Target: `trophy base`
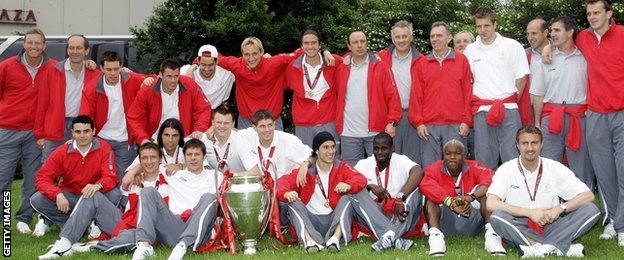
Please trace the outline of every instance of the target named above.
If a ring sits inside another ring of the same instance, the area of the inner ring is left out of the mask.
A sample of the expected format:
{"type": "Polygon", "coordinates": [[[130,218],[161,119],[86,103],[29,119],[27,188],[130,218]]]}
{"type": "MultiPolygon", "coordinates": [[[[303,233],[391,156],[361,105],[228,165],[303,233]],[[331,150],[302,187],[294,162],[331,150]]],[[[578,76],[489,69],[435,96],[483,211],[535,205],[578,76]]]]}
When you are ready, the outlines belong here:
{"type": "Polygon", "coordinates": [[[246,255],[253,255],[257,253],[257,246],[256,248],[257,241],[253,239],[246,239],[248,240],[244,240],[243,243],[242,242],[244,248],[243,253],[246,255]]]}

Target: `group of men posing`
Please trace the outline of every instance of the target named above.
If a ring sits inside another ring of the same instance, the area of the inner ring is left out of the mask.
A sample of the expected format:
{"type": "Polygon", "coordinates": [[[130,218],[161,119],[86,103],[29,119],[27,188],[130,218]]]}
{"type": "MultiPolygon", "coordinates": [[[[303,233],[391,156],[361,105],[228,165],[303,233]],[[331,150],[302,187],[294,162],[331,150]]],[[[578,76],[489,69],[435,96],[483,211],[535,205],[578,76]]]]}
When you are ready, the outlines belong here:
{"type": "Polygon", "coordinates": [[[380,252],[393,247],[407,251],[412,244],[409,235],[429,234],[430,255],[443,255],[446,250],[444,235],[476,235],[485,227],[485,249],[492,254],[505,254],[502,239],[517,248],[521,255],[538,257],[553,254],[582,257],[585,248],[571,242],[589,230],[598,220],[600,212],[593,202],[594,171],[603,204],[605,228],[601,239],[618,238],[618,245],[624,246],[624,162],[624,98],[621,59],[624,28],[612,20],[611,0],[588,0],[586,7],[590,27],[577,34],[574,19],[563,15],[549,22],[537,18],[527,25],[527,35],[531,48],[525,51],[518,42],[497,34],[495,14],[488,8],[479,8],[473,17],[478,34],[473,43],[469,32],[457,33],[454,50],[448,47],[453,38],[446,22],[435,22],[430,30],[431,53],[424,55],[412,46],[412,24],[399,20],[391,29],[392,46],[376,54],[368,51],[366,33],[356,29],[348,35],[349,53],[342,57],[321,50],[320,33],[307,29],[301,37],[301,47],[291,54],[266,55],[258,38],[250,37],[242,41],[240,58],[220,55],[214,45],[201,46],[194,64],[181,66],[174,60],[163,61],[158,75],[145,76],[125,69],[117,52],[104,52],[97,70],[86,58],[90,45],[82,34],[68,37],[67,59],[57,63],[45,55],[45,36],[38,28],[26,32],[23,52],[0,63],[0,184],[8,190],[17,163],[21,158],[24,176],[21,207],[16,215],[18,232],[42,236],[53,223],[61,226],[60,238],[41,259],[56,258],[77,251],[100,250],[110,252],[135,249],[133,258],[140,259],[153,255],[153,243],[175,246],[169,258],[180,259],[190,247],[195,251],[216,238],[215,219],[221,215],[217,200],[223,175],[263,175],[276,181],[283,226],[293,226],[292,233],[309,253],[324,250],[337,251],[361,231],[376,239],[371,248],[380,252]],[[283,89],[294,91],[292,107],[295,135],[282,132],[283,89]],[[235,131],[233,114],[224,104],[235,80],[238,117],[235,131]],[[475,161],[465,159],[468,136],[473,135],[475,161]],[[90,225],[89,238],[100,238],[87,244],[77,243],[90,225]],[[28,227],[36,210],[41,215],[33,231],[28,227]],[[561,164],[565,156],[570,169],[561,164]]]}

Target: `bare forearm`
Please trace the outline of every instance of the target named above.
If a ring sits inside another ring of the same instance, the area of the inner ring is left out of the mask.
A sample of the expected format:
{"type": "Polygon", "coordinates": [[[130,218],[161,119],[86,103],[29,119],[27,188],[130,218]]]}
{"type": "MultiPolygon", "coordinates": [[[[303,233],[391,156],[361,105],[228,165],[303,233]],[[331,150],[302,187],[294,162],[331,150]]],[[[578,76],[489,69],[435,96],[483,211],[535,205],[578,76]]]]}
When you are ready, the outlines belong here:
{"type": "Polygon", "coordinates": [[[594,201],[595,197],[593,193],[589,191],[587,191],[579,194],[572,199],[566,202],[567,208],[567,212],[575,211],[576,210],[583,205],[587,203],[590,203],[594,201]]]}
{"type": "Polygon", "coordinates": [[[528,217],[529,209],[515,206],[506,203],[501,200],[498,196],[490,194],[487,195],[487,200],[486,204],[488,211],[492,212],[496,210],[501,210],[505,211],[514,216],[519,217],[528,217]]]}
{"type": "Polygon", "coordinates": [[[520,99],[521,98],[525,87],[526,81],[526,76],[519,79],[516,79],[515,85],[518,92],[518,99],[520,99]]]}
{"type": "Polygon", "coordinates": [[[412,167],[410,171],[410,174],[406,183],[402,188],[401,191],[402,192],[407,195],[411,194],[419,185],[424,175],[423,172],[422,168],[420,166],[416,165],[416,166],[412,167]]]}
{"type": "Polygon", "coordinates": [[[543,108],[543,97],[541,96],[532,95],[533,100],[534,116],[536,123],[538,123],[539,124],[541,120],[541,116],[543,108]]]}

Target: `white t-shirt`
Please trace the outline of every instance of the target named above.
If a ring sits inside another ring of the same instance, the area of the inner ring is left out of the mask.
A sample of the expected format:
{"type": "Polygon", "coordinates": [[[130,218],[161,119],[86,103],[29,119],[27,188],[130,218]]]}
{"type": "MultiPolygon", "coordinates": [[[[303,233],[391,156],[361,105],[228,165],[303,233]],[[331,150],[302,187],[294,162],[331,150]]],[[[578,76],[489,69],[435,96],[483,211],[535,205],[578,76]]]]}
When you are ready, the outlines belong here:
{"type": "MultiPolygon", "coordinates": [[[[409,178],[410,171],[414,166],[418,165],[406,156],[401,154],[393,153],[390,162],[389,167],[380,172],[381,187],[387,187],[386,189],[391,196],[394,197],[399,193],[409,178]],[[390,167],[390,173],[388,177],[388,183],[385,182],[386,174],[390,167]]],[[[379,185],[376,174],[376,161],[374,156],[358,161],[354,168],[356,170],[366,177],[367,181],[367,184],[372,184],[379,185]]],[[[374,197],[372,193],[369,194],[374,197]]]]}
{"type": "Polygon", "coordinates": [[[107,120],[98,134],[99,137],[104,139],[117,141],[120,142],[128,140],[128,134],[126,125],[126,121],[124,109],[121,85],[121,81],[119,81],[114,85],[109,85],[104,78],[102,79],[105,93],[108,100],[108,111],[107,120]]]}
{"type": "MultiPolygon", "coordinates": [[[[516,80],[521,78],[530,73],[529,66],[525,51],[520,43],[512,39],[504,37],[497,33],[496,38],[492,44],[488,45],[484,45],[481,41],[480,36],[477,37],[475,42],[467,46],[463,54],[468,58],[474,80],[473,87],[473,94],[482,99],[490,100],[497,99],[504,99],[517,93],[516,80]]],[[[517,103],[506,103],[505,108],[517,108],[517,103]]],[[[489,111],[491,106],[481,106],[477,111],[489,111]]]]}
{"type": "MultiPolygon", "coordinates": [[[[211,105],[212,109],[214,109],[220,105],[229,98],[232,87],[235,80],[235,76],[229,71],[219,66],[216,66],[215,71],[213,78],[209,80],[205,80],[200,74],[200,68],[195,69],[194,74],[194,79],[196,83],[200,86],[202,91],[204,95],[209,101],[211,105]]],[[[180,74],[185,75],[190,67],[190,65],[185,65],[181,67],[180,74]]]]}
{"type": "Polygon", "coordinates": [[[306,207],[310,212],[316,215],[325,215],[329,214],[333,211],[331,207],[326,207],[325,205],[329,198],[329,193],[332,191],[329,191],[329,179],[331,171],[333,167],[333,163],[331,167],[328,172],[322,172],[317,163],[316,167],[317,173],[324,190],[327,197],[326,199],[321,189],[315,179],[315,188],[313,193],[306,207]]]}
{"type": "MultiPolygon", "coordinates": [[[[161,166],[165,166],[171,163],[174,163],[181,164],[185,163],[184,157],[183,150],[180,146],[173,155],[168,155],[165,150],[166,149],[162,148],[162,152],[163,156],[161,160],[161,166]]],[[[140,167],[140,161],[139,156],[136,156],[131,165],[126,168],[126,172],[131,169],[133,169],[137,167],[140,167]]]]}
{"type": "Polygon", "coordinates": [[[273,155],[269,161],[275,166],[269,166],[268,169],[274,179],[275,180],[284,175],[289,173],[294,169],[299,167],[305,160],[309,158],[313,150],[302,142],[302,141],[294,135],[277,130],[274,131],[274,137],[271,145],[267,148],[261,146],[259,140],[258,134],[253,127],[249,128],[241,130],[237,133],[251,145],[252,152],[262,166],[264,166],[270,153],[271,147],[275,147],[273,155]],[[259,147],[264,161],[260,161],[259,147]]]}
{"type": "Polygon", "coordinates": [[[217,179],[215,183],[215,170],[205,169],[200,173],[196,174],[192,173],[186,169],[177,172],[171,176],[165,176],[165,180],[167,181],[167,188],[169,199],[169,208],[172,213],[179,215],[188,209],[193,209],[197,204],[201,196],[206,193],[216,194],[223,178],[222,173],[216,173],[217,179]]]}
{"type": "MultiPolygon", "coordinates": [[[[179,105],[179,90],[180,88],[178,84],[174,91],[170,94],[165,93],[161,83],[161,100],[162,104],[161,117],[159,124],[160,126],[166,119],[173,118],[180,119],[179,108],[178,103],[179,105]]],[[[156,130],[152,137],[155,141],[157,138],[157,132],[156,130]]]]}
{"type": "Polygon", "coordinates": [[[240,137],[237,131],[232,131],[229,137],[225,143],[221,145],[215,137],[215,142],[209,141],[206,142],[207,152],[206,160],[205,164],[210,165],[213,169],[217,169],[218,163],[217,157],[215,153],[215,148],[221,160],[226,160],[231,171],[234,172],[241,172],[249,170],[258,164],[258,157],[254,154],[250,144],[245,139],[240,137]],[[225,158],[226,154],[227,150],[227,159],[225,158]]]}
{"type": "MultiPolygon", "coordinates": [[[[588,187],[576,177],[572,171],[560,163],[551,159],[540,157],[543,167],[541,180],[535,197],[534,208],[549,208],[560,204],[559,199],[570,200],[582,192],[589,191],[588,187]]],[[[539,169],[539,164],[534,172],[530,172],[521,165],[526,177],[526,184],[523,176],[518,167],[518,157],[507,162],[500,166],[493,177],[492,183],[489,187],[487,193],[492,194],[497,196],[510,205],[521,207],[531,207],[530,198],[534,192],[539,169]],[[527,192],[527,185],[529,190],[527,192]]]]}
{"type": "Polygon", "coordinates": [[[327,90],[329,90],[329,86],[327,82],[324,77],[322,69],[324,61],[320,57],[321,63],[314,67],[305,62],[307,56],[304,54],[302,65],[304,66],[304,76],[302,77],[305,94],[306,98],[312,99],[318,102],[320,101],[327,90]],[[314,89],[312,91],[305,76],[305,69],[307,69],[310,82],[314,84],[315,79],[319,73],[321,73],[317,82],[314,89]],[[312,96],[307,95],[312,92],[312,96]]]}

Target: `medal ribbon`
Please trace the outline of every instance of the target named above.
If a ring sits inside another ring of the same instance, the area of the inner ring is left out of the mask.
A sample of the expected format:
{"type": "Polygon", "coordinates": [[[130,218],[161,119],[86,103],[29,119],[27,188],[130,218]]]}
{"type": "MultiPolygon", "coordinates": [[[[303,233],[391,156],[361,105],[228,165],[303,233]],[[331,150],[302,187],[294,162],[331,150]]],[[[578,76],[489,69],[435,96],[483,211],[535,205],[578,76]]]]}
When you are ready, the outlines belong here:
{"type": "MultiPolygon", "coordinates": [[[[228,143],[225,150],[223,158],[223,160],[227,160],[228,155],[230,146],[231,143],[228,143]]],[[[222,161],[221,160],[221,159],[217,150],[216,147],[213,147],[217,161],[218,162],[222,161]]]]}
{"type": "MultiPolygon", "coordinates": [[[[264,158],[261,147],[259,145],[257,148],[260,161],[261,165],[264,158]]],[[[275,146],[272,146],[270,149],[268,157],[270,160],[273,156],[275,151],[275,146]]],[[[263,171],[268,171],[268,169],[271,163],[268,159],[263,166],[264,167],[263,171]]]]}
{"type": "Polygon", "coordinates": [[[543,167],[541,160],[540,161],[540,166],[538,172],[537,177],[534,188],[533,194],[531,194],[526,177],[526,176],[520,162],[520,158],[518,158],[518,167],[520,172],[523,176],[525,185],[529,194],[529,197],[532,202],[535,202],[536,197],[538,188],[541,180],[543,167]]]}
{"type": "Polygon", "coordinates": [[[386,168],[385,181],[385,185],[382,185],[379,168],[377,166],[375,169],[376,176],[378,185],[382,187],[387,190],[388,183],[390,172],[390,167],[389,164],[386,168]]]}
{"type": "Polygon", "coordinates": [[[316,175],[316,182],[320,189],[322,194],[325,199],[326,202],[329,202],[328,197],[324,188],[321,181],[318,172],[316,175]]]}
{"type": "Polygon", "coordinates": [[[309,73],[307,68],[304,64],[303,69],[304,67],[304,76],[308,85],[310,89],[310,90],[314,90],[322,73],[323,66],[319,69],[313,82],[310,81],[309,73]]]}

